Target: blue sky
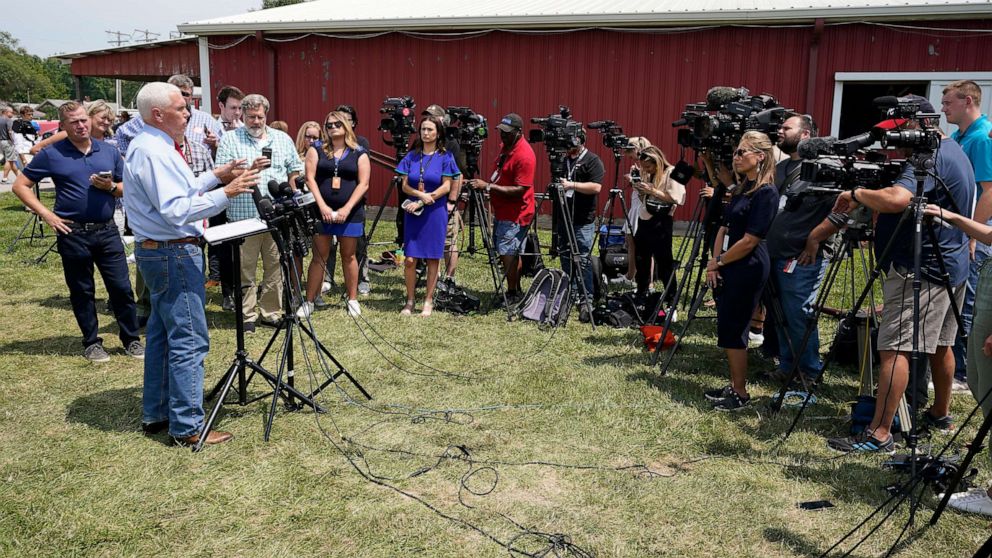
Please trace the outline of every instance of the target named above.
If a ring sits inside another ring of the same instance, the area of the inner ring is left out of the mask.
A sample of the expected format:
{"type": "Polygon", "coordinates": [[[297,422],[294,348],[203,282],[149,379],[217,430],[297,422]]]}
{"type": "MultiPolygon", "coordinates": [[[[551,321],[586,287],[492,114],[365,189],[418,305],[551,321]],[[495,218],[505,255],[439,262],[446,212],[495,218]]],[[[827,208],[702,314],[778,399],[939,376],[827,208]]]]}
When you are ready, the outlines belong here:
{"type": "Polygon", "coordinates": [[[2,27],[13,34],[29,53],[44,57],[59,53],[69,53],[110,47],[108,30],[132,33],[138,28],[160,34],[159,39],[168,39],[170,31],[175,31],[177,24],[241,13],[260,8],[262,0],[98,0],[91,2],[80,2],[76,0],[36,0],[30,3],[30,18],[21,18],[18,23],[18,10],[5,10],[2,27]]]}

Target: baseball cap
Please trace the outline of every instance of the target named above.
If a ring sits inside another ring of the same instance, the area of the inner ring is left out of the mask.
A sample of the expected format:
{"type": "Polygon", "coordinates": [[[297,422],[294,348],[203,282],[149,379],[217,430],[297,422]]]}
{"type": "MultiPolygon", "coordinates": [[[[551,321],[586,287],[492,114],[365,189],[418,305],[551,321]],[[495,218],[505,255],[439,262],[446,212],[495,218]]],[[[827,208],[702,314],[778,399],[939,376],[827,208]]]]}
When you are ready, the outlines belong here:
{"type": "Polygon", "coordinates": [[[432,104],[425,108],[421,114],[425,116],[427,115],[439,118],[444,118],[447,114],[444,108],[436,104],[432,104]]]}
{"type": "Polygon", "coordinates": [[[521,117],[515,113],[509,113],[501,119],[500,124],[496,127],[503,132],[513,132],[522,130],[523,124],[521,117]]]}

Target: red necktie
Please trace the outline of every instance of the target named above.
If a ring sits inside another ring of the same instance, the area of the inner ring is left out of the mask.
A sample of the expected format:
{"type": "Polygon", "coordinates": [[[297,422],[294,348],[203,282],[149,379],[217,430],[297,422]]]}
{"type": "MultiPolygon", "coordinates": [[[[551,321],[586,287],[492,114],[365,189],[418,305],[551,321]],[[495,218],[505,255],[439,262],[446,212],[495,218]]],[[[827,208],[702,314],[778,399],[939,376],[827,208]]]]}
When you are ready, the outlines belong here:
{"type": "Polygon", "coordinates": [[[189,161],[187,160],[183,150],[182,149],[179,143],[175,142],[174,141],[174,145],[175,149],[186,163],[189,164],[189,161]]]}

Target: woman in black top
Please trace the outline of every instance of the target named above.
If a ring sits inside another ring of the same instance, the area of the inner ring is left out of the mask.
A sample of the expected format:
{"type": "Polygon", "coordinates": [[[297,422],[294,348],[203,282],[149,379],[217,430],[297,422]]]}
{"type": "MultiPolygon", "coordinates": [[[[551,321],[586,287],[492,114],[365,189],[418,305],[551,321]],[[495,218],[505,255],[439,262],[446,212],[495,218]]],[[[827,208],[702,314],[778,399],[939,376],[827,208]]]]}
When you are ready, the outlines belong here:
{"type": "Polygon", "coordinates": [[[713,251],[716,256],[707,264],[707,282],[710,287],[723,286],[717,304],[718,346],[725,349],[730,370],[731,382],[727,387],[706,392],[705,397],[714,402],[714,408],[723,411],[737,410],[748,405],[750,398],[746,388],[748,331],[752,315],[758,304],[770,271],[770,260],[763,239],[770,227],[778,206],[778,191],[774,185],[775,171],[773,145],[768,136],[751,130],[743,135],[734,154],[733,163],[736,179],[731,198],[724,212],[723,224],[716,236],[713,251]]]}
{"type": "Polygon", "coordinates": [[[362,313],[357,299],[358,267],[356,256],[358,240],[364,235],[365,195],[368,189],[370,170],[369,155],[359,146],[346,114],[331,111],[326,117],[319,148],[310,146],[305,158],[305,170],[308,187],[314,196],[324,222],[323,227],[314,238],[314,253],[308,271],[306,299],[297,313],[301,317],[307,317],[314,311],[314,301],[319,293],[324,279],[324,271],[331,247],[331,235],[338,237],[347,301],[347,309],[350,316],[362,313]]]}

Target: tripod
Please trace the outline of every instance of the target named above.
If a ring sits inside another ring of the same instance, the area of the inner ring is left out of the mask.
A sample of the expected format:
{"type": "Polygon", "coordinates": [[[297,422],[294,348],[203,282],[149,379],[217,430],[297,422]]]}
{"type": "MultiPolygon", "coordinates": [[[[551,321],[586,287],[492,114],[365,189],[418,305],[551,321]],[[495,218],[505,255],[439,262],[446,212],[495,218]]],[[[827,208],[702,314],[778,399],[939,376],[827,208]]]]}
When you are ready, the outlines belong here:
{"type": "MultiPolygon", "coordinates": [[[[536,208],[534,219],[528,227],[532,227],[536,222],[544,202],[548,197],[552,198],[554,206],[553,211],[552,225],[553,231],[558,231],[559,225],[565,234],[568,253],[567,257],[570,261],[569,272],[569,279],[578,285],[582,307],[587,311],[593,330],[596,326],[593,311],[592,297],[585,284],[584,278],[586,266],[583,255],[578,251],[578,244],[573,226],[572,213],[560,182],[561,178],[554,177],[546,190],[546,195],[542,197],[536,208]],[[561,223],[556,222],[555,216],[561,223]]],[[[557,236],[553,234],[552,248],[556,250],[560,242],[557,236]]],[[[592,258],[592,245],[587,258],[592,258]]]]}
{"type": "MultiPolygon", "coordinates": [[[[620,163],[623,157],[622,151],[618,149],[613,149],[614,161],[614,181],[613,186],[608,193],[608,198],[602,213],[596,223],[594,236],[590,250],[590,258],[592,258],[592,251],[597,247],[604,219],[607,219],[606,240],[608,246],[610,238],[613,233],[613,225],[615,218],[614,212],[616,207],[615,202],[619,198],[624,222],[627,226],[627,230],[633,234],[634,229],[633,224],[630,219],[629,208],[623,195],[623,191],[619,187],[619,173],[620,163]]],[[[607,281],[607,290],[609,290],[609,285],[607,281]]]]}
{"type": "MultiPolygon", "coordinates": [[[[36,239],[45,239],[46,235],[44,229],[46,225],[39,215],[31,210],[28,217],[11,243],[6,252],[8,254],[12,253],[20,240],[27,240],[29,244],[33,246],[36,239]],[[26,233],[30,226],[30,234],[26,233]]],[[[32,187],[34,195],[40,199],[40,189],[38,184],[34,183],[32,187]]]]}
{"type": "MultiPolygon", "coordinates": [[[[468,191],[469,195],[467,207],[471,213],[476,207],[482,219],[480,227],[483,245],[486,251],[489,262],[490,273],[494,288],[495,300],[502,299],[504,308],[507,314],[507,320],[511,321],[514,314],[508,300],[504,284],[505,276],[500,271],[501,261],[497,253],[493,242],[492,233],[489,227],[490,219],[489,214],[486,208],[484,194],[479,190],[469,187],[468,191]]],[[[471,168],[466,173],[470,181],[476,172],[471,168]]],[[[468,225],[471,231],[471,224],[468,225]]]]}
{"type": "MultiPolygon", "coordinates": [[[[403,239],[402,221],[403,222],[401,205],[403,201],[403,196],[402,187],[403,177],[394,173],[392,178],[384,193],[382,201],[377,209],[375,216],[366,236],[366,246],[371,246],[374,233],[394,190],[396,191],[397,199],[396,212],[397,210],[397,236],[394,243],[402,247],[403,239]]],[[[394,145],[396,152],[395,164],[398,165],[408,153],[408,147],[405,140],[399,137],[394,137],[394,145]]],[[[385,154],[381,157],[388,157],[385,154]]]]}

